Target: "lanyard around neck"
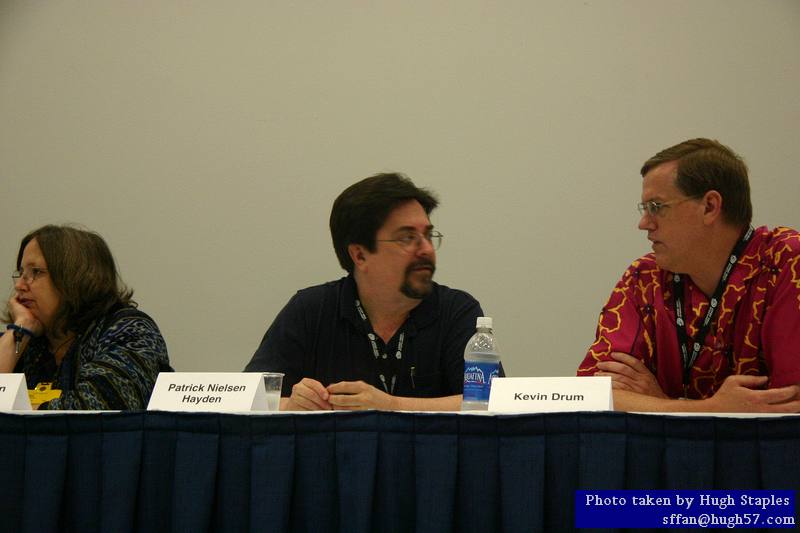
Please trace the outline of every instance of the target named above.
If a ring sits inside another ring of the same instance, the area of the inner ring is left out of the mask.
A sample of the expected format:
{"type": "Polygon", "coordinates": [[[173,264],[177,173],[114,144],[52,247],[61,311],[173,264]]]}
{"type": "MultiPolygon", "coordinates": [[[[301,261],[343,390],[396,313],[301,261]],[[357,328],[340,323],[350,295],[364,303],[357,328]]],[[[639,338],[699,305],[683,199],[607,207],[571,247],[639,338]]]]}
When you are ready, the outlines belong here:
{"type": "Polygon", "coordinates": [[[743,251],[753,234],[754,230],[752,225],[735,245],[728,260],[715,290],[709,302],[709,308],[697,334],[692,340],[686,329],[686,321],[684,317],[683,292],[684,287],[682,278],[680,274],[673,274],[673,285],[676,328],[683,361],[684,370],[683,379],[684,389],[688,388],[691,370],[702,348],[702,344],[708,332],[717,310],[729,278],[743,251]],[[689,344],[692,344],[692,352],[689,354],[689,344]]]}
{"type": "Polygon", "coordinates": [[[379,372],[378,376],[385,391],[390,394],[394,394],[398,374],[396,366],[402,360],[402,353],[405,335],[405,331],[401,331],[394,357],[394,365],[386,364],[390,362],[387,353],[389,347],[387,343],[384,353],[380,352],[377,342],[377,336],[372,329],[371,325],[359,299],[355,299],[355,305],[358,313],[368,330],[367,337],[371,345],[374,356],[379,365],[384,368],[379,372]],[[388,370],[390,366],[395,366],[395,369],[389,381],[388,376],[388,370]]]}

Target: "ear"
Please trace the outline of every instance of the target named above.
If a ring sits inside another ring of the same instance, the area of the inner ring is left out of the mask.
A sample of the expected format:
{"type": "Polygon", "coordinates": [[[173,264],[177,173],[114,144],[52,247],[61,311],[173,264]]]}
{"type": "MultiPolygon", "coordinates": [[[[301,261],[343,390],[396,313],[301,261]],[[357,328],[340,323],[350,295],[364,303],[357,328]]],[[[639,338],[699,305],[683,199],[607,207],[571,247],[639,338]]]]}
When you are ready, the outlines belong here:
{"type": "Polygon", "coordinates": [[[366,261],[366,250],[362,245],[356,244],[348,244],[348,252],[350,257],[354,264],[355,269],[358,269],[363,266],[366,261]]]}
{"type": "Polygon", "coordinates": [[[714,189],[706,192],[702,199],[704,211],[703,214],[704,220],[706,224],[710,224],[722,219],[722,211],[723,199],[720,193],[714,189]]]}

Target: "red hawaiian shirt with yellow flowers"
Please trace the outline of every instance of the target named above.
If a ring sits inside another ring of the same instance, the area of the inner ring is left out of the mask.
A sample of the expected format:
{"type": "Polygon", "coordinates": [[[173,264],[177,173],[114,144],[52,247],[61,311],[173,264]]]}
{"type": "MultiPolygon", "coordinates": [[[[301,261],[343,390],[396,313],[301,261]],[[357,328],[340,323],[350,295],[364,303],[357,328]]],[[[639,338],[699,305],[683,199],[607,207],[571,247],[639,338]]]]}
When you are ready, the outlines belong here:
{"type": "MultiPolygon", "coordinates": [[[[800,383],[800,233],[782,226],[772,230],[759,226],[731,274],[713,324],[691,369],[690,380],[685,396],[692,399],[708,398],[715,393],[727,376],[734,374],[769,375],[771,388],[800,383]]],[[[684,396],[683,364],[675,322],[672,273],[659,269],[652,253],[635,261],[624,273],[601,312],[594,341],[578,370],[578,375],[592,375],[598,371],[596,362],[611,360],[610,352],[623,352],[640,358],[656,377],[664,393],[673,398],[684,396]]],[[[701,326],[710,301],[687,276],[683,276],[686,328],[693,339],[701,326]]]]}

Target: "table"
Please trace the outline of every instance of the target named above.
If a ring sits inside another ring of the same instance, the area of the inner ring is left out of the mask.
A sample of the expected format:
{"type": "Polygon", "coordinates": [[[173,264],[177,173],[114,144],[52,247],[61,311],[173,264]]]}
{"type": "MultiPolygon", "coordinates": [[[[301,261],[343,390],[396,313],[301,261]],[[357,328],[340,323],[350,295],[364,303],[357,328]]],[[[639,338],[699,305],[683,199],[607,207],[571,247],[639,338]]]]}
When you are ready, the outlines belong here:
{"type": "Polygon", "coordinates": [[[734,419],[615,413],[561,413],[526,415],[463,415],[455,413],[393,413],[369,411],[352,413],[245,415],[202,413],[132,412],[35,415],[0,413],[0,530],[19,532],[122,532],[365,531],[408,532],[571,531],[575,489],[797,489],[800,484],[800,417],[734,419]]]}

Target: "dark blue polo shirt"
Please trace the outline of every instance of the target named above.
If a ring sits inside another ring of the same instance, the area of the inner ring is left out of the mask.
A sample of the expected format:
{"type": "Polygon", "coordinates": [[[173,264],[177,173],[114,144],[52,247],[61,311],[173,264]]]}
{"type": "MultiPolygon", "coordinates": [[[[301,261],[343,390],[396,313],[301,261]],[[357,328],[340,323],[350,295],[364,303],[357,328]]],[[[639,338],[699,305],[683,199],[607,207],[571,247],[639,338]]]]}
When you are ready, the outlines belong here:
{"type": "Polygon", "coordinates": [[[293,385],[305,377],[316,379],[326,386],[336,382],[361,380],[397,396],[416,397],[440,397],[462,393],[464,364],[463,353],[466,343],[475,332],[476,318],[483,315],[479,303],[467,293],[434,283],[431,293],[412,311],[404,324],[386,346],[376,335],[376,342],[379,354],[377,358],[368,334],[372,333],[370,324],[362,319],[356,308],[357,293],[354,278],[348,277],[298,291],[278,315],[268,330],[245,371],[276,371],[285,373],[282,396],[290,396],[293,385]],[[401,353],[400,359],[394,359],[399,346],[401,353]],[[397,345],[402,332],[403,336],[402,346],[397,345]]]}

